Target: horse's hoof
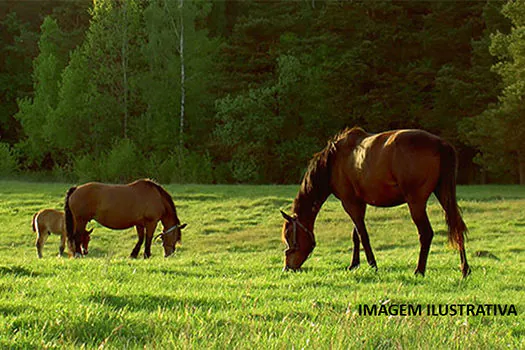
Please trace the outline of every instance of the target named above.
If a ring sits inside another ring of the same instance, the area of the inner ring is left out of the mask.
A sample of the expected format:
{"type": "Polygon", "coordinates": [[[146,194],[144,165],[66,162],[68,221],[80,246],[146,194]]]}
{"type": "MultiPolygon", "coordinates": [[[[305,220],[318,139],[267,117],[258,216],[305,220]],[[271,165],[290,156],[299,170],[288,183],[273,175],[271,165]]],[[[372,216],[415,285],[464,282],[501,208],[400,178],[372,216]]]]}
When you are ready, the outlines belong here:
{"type": "Polygon", "coordinates": [[[414,271],[414,275],[416,276],[420,275],[420,276],[424,277],[425,273],[417,269],[414,271]]]}
{"type": "Polygon", "coordinates": [[[82,254],[81,254],[77,252],[76,252],[74,256],[76,258],[82,258],[82,254]]]}
{"type": "Polygon", "coordinates": [[[462,270],[462,274],[463,278],[467,278],[471,273],[471,271],[470,267],[466,267],[468,268],[462,270]]]}
{"type": "Polygon", "coordinates": [[[129,258],[132,259],[137,259],[137,255],[130,255],[129,258]]]}
{"type": "Polygon", "coordinates": [[[303,271],[302,268],[298,267],[300,268],[292,268],[288,266],[284,266],[282,271],[285,272],[301,272],[303,271]]]}
{"type": "Polygon", "coordinates": [[[347,267],[348,272],[349,271],[356,270],[358,267],[359,269],[360,264],[353,264],[347,267]]]}
{"type": "Polygon", "coordinates": [[[378,268],[376,264],[370,264],[370,266],[369,264],[370,268],[374,269],[376,273],[378,270],[378,268]]]}

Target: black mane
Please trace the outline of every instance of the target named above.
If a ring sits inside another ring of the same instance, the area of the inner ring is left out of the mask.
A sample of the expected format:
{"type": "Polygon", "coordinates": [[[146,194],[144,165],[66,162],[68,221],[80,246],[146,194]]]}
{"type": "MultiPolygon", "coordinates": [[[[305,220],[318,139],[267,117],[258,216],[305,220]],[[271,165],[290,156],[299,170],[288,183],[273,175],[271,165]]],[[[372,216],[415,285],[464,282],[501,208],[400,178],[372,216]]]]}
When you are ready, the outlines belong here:
{"type": "Polygon", "coordinates": [[[330,185],[332,160],[336,150],[334,139],[331,139],[323,150],[315,154],[309,163],[308,168],[303,178],[299,192],[293,203],[292,212],[299,214],[302,213],[306,214],[319,211],[320,207],[332,191],[330,185]]]}
{"type": "Polygon", "coordinates": [[[152,180],[146,178],[145,182],[149,184],[155,188],[159,193],[169,204],[174,214],[174,218],[176,222],[177,226],[180,222],[177,215],[175,205],[173,200],[170,194],[163,188],[158,184],[152,180]]]}

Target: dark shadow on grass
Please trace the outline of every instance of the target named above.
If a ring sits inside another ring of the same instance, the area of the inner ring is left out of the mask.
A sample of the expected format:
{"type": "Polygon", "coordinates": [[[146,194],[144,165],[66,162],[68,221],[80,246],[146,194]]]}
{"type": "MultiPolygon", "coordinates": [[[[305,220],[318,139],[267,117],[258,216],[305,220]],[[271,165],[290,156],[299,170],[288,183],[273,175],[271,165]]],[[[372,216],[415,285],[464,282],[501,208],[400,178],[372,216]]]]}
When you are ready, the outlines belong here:
{"type": "Polygon", "coordinates": [[[22,306],[0,306],[0,314],[7,316],[10,315],[18,315],[25,312],[36,310],[34,307],[26,305],[22,306]]]}
{"type": "Polygon", "coordinates": [[[140,347],[144,344],[154,341],[155,333],[155,324],[137,321],[128,318],[124,321],[116,316],[109,314],[104,317],[98,317],[90,319],[88,323],[83,318],[73,318],[68,321],[66,330],[61,326],[49,325],[46,334],[65,334],[68,340],[74,344],[79,348],[101,348],[102,343],[106,347],[119,348],[113,344],[117,343],[126,344],[131,348],[140,347]]]}
{"type": "MultiPolygon", "coordinates": [[[[502,195],[494,195],[490,196],[482,197],[458,196],[458,201],[463,201],[470,202],[468,201],[479,202],[490,202],[499,201],[518,200],[522,200],[523,198],[522,196],[502,195]]],[[[462,206],[463,207],[468,206],[468,202],[462,206]]]]}
{"type": "MultiPolygon", "coordinates": [[[[108,252],[108,251],[98,248],[93,247],[89,247],[89,254],[84,257],[87,258],[99,258],[107,256],[108,252]]],[[[130,251],[131,253],[131,248],[130,251]]]]}
{"type": "Polygon", "coordinates": [[[16,276],[19,277],[30,277],[39,276],[43,274],[41,272],[33,271],[21,266],[13,265],[15,266],[0,266],[0,276],[5,275],[5,276],[10,275],[16,276]]]}
{"type": "MultiPolygon", "coordinates": [[[[414,242],[412,243],[408,242],[410,243],[398,244],[400,243],[388,244],[378,244],[376,248],[374,248],[374,250],[381,251],[391,250],[398,249],[402,249],[413,248],[418,243],[414,242]]],[[[364,253],[364,249],[361,248],[360,251],[364,253]]],[[[349,252],[351,253],[350,249],[349,252]]]]}
{"type": "Polygon", "coordinates": [[[175,195],[173,198],[177,206],[177,202],[190,201],[218,201],[225,196],[206,194],[181,194],[179,195],[175,195]]]}
{"type": "Polygon", "coordinates": [[[208,277],[209,275],[208,273],[200,272],[186,268],[186,269],[161,268],[154,268],[149,270],[150,272],[165,275],[180,276],[184,277],[199,278],[208,277]]]}
{"type": "Polygon", "coordinates": [[[164,308],[172,310],[177,309],[182,310],[186,308],[190,308],[211,309],[209,308],[220,309],[228,306],[224,300],[211,300],[200,298],[194,298],[188,297],[183,299],[179,299],[171,296],[167,296],[146,294],[141,294],[121,296],[102,293],[96,293],[98,294],[88,297],[89,302],[94,302],[105,305],[118,310],[121,309],[126,308],[132,311],[143,311],[152,312],[156,311],[160,308],[164,308]]]}

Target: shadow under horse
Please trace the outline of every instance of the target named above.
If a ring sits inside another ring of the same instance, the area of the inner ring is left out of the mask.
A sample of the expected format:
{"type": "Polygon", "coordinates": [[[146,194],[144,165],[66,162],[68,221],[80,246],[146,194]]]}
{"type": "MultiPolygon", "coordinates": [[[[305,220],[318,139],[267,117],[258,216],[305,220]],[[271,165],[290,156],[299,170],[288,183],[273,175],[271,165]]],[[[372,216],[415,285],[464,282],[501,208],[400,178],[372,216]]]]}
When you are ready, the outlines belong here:
{"type": "Polygon", "coordinates": [[[286,221],[283,226],[282,237],[288,247],[285,253],[285,269],[299,269],[311,253],[315,247],[314,224],[321,207],[331,193],[342,202],[344,209],[351,218],[354,224],[353,235],[353,256],[349,270],[358,267],[360,262],[359,246],[362,242],[368,263],[371,267],[378,268],[370,243],[364,219],[367,205],[382,207],[391,207],[407,203],[413,220],[419,233],[420,249],[418,264],[414,273],[424,275],[431,243],[434,235],[426,210],[428,198],[434,193],[445,212],[449,243],[459,250],[463,278],[470,273],[465,251],[464,242],[467,228],[461,216],[456,197],[456,183],[457,163],[455,149],[444,140],[423,130],[403,130],[389,131],[377,134],[369,134],[361,128],[355,127],[343,131],[330,140],[324,150],[316,154],[310,162],[299,191],[293,203],[291,216],[281,211],[286,221]]]}
{"type": "Polygon", "coordinates": [[[75,256],[79,256],[81,252],[80,242],[80,233],[84,231],[88,222],[93,219],[102,225],[111,229],[121,230],[135,226],[138,236],[138,241],[131,253],[131,258],[136,258],[145,239],[144,258],[149,258],[151,254],[151,245],[154,233],[159,221],[164,225],[164,231],[158,236],[162,238],[165,256],[170,256],[175,250],[176,243],[181,241],[181,231],[186,225],[181,223],[177,215],[175,205],[169,193],[153,181],[146,179],[141,179],[127,185],[114,185],[92,182],[76,187],[69,188],[65,201],[66,228],[70,244],[69,248],[75,256]]]}

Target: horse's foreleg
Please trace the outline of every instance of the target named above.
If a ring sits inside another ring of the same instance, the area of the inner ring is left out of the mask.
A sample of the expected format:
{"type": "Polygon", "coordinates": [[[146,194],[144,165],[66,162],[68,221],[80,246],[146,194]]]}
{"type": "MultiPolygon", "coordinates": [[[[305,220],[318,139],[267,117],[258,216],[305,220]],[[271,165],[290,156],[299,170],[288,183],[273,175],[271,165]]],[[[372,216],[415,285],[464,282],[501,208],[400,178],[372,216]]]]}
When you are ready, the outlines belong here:
{"type": "Polygon", "coordinates": [[[431,225],[426,212],[426,202],[422,204],[408,203],[412,219],[417,227],[419,236],[420,244],[420,251],[418,264],[414,274],[420,274],[424,277],[429,252],[431,243],[434,235],[431,225]]]}
{"type": "Polygon", "coordinates": [[[156,222],[152,224],[148,224],[146,227],[146,238],[144,254],[144,258],[146,259],[150,257],[151,255],[151,246],[153,235],[155,231],[157,224],[156,222]]]}
{"type": "Polygon", "coordinates": [[[355,228],[354,233],[357,231],[358,236],[356,237],[353,233],[354,248],[353,259],[351,267],[353,266],[355,261],[359,262],[359,238],[364,249],[368,264],[373,268],[377,269],[377,265],[369,240],[369,238],[364,219],[366,211],[366,204],[364,203],[343,202],[343,206],[345,210],[350,216],[354,222],[355,228]],[[357,249],[356,246],[356,241],[357,243],[357,249]]]}
{"type": "Polygon", "coordinates": [[[137,258],[139,252],[144,240],[144,227],[142,226],[137,225],[136,228],[137,233],[138,237],[138,241],[135,246],[131,253],[130,257],[133,258],[137,258]]]}
{"type": "Polygon", "coordinates": [[[74,243],[73,241],[74,251],[74,257],[77,258],[83,257],[82,248],[82,234],[87,231],[86,230],[87,221],[77,221],[77,224],[75,228],[74,243]]]}
{"type": "Polygon", "coordinates": [[[67,233],[65,232],[64,231],[61,235],[61,242],[59,248],[59,256],[62,256],[64,252],[67,238],[67,233]]]}
{"type": "Polygon", "coordinates": [[[351,265],[347,268],[350,270],[354,269],[359,267],[360,263],[360,255],[359,257],[360,249],[360,240],[358,232],[356,227],[354,226],[352,235],[353,243],[353,255],[351,265]]]}

